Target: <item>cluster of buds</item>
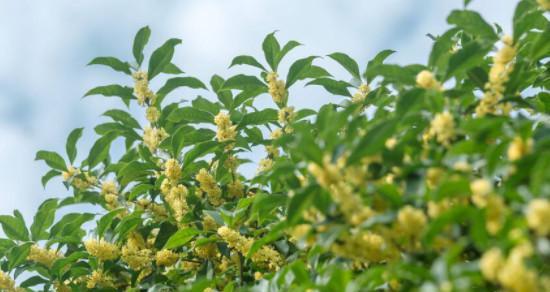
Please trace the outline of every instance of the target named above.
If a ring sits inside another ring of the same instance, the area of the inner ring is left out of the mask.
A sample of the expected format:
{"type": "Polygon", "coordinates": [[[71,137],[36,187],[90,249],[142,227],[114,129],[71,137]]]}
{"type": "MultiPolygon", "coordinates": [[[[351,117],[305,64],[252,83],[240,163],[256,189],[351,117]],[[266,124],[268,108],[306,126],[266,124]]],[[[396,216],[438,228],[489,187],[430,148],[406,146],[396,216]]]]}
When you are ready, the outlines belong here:
{"type": "Polygon", "coordinates": [[[148,148],[151,152],[155,152],[160,144],[164,139],[168,138],[168,133],[162,128],[150,127],[148,126],[144,128],[143,141],[144,143],[148,148]]]}
{"type": "Polygon", "coordinates": [[[39,263],[49,268],[51,268],[51,267],[56,260],[61,258],[62,254],[59,252],[54,250],[42,248],[35,244],[35,245],[31,246],[31,248],[28,256],[27,257],[28,260],[33,261],[37,263],[39,263]]]}
{"type": "Polygon", "coordinates": [[[493,58],[493,64],[489,73],[489,80],[485,86],[485,92],[476,109],[476,114],[481,117],[487,114],[508,114],[511,108],[510,103],[499,104],[499,102],[502,98],[505,90],[505,84],[508,80],[511,73],[514,67],[513,60],[516,55],[516,49],[513,44],[513,40],[511,36],[505,36],[502,38],[503,46],[496,54],[493,58]]]}
{"type": "Polygon", "coordinates": [[[105,201],[107,208],[110,210],[116,209],[119,206],[118,201],[119,196],[118,195],[118,189],[116,183],[113,181],[107,181],[102,184],[101,189],[101,194],[103,197],[105,201]]]}
{"type": "MultiPolygon", "coordinates": [[[[229,247],[234,249],[243,255],[247,255],[249,252],[254,240],[246,237],[242,235],[236,231],[229,228],[225,226],[221,226],[217,231],[218,235],[227,243],[229,247]]],[[[251,260],[256,264],[262,267],[272,270],[276,270],[283,264],[283,260],[281,255],[274,249],[269,246],[265,245],[263,247],[251,256],[251,260]]]]}
{"type": "Polygon", "coordinates": [[[451,141],[455,136],[455,123],[452,114],[445,110],[444,112],[436,114],[434,118],[430,123],[430,127],[427,133],[428,138],[436,137],[437,142],[445,146],[449,146],[451,141]]]}
{"type": "Polygon", "coordinates": [[[142,106],[146,104],[154,104],[156,100],[156,94],[150,90],[149,85],[148,76],[147,72],[141,71],[135,71],[132,76],[135,82],[134,89],[134,94],[136,95],[138,104],[142,106]]]}
{"type": "Polygon", "coordinates": [[[288,90],[287,92],[285,81],[278,79],[278,74],[275,72],[271,72],[266,75],[266,80],[268,83],[268,91],[271,96],[273,100],[277,105],[282,106],[286,103],[288,96],[288,90]]]}
{"type": "Polygon", "coordinates": [[[438,91],[442,91],[443,87],[439,81],[437,81],[433,73],[427,70],[423,70],[417,74],[416,79],[417,86],[421,88],[434,90],[438,91]]]}
{"type": "Polygon", "coordinates": [[[217,131],[216,136],[219,142],[234,141],[237,135],[236,126],[231,123],[230,116],[225,112],[220,112],[215,117],[214,121],[217,127],[217,131]]]}
{"type": "Polygon", "coordinates": [[[353,102],[351,103],[359,104],[363,103],[367,96],[370,91],[370,88],[368,84],[364,83],[359,86],[358,90],[353,96],[351,101],[353,102]]]}
{"type": "Polygon", "coordinates": [[[221,189],[214,178],[206,169],[203,168],[199,170],[197,176],[196,174],[196,179],[199,183],[201,190],[207,194],[208,201],[214,206],[220,206],[223,202],[221,195],[222,193],[221,189]]]}
{"type": "Polygon", "coordinates": [[[116,245],[106,241],[103,239],[95,240],[97,239],[89,239],[84,242],[85,248],[89,254],[97,258],[102,261],[113,260],[118,258],[120,253],[119,249],[116,245]]]}
{"type": "Polygon", "coordinates": [[[181,166],[176,159],[168,159],[164,165],[164,175],[167,177],[163,181],[161,185],[161,193],[163,196],[164,200],[168,205],[172,211],[175,219],[179,223],[182,219],[185,214],[188,210],[188,207],[186,199],[188,192],[187,188],[183,185],[178,183],[181,175],[181,166]]]}

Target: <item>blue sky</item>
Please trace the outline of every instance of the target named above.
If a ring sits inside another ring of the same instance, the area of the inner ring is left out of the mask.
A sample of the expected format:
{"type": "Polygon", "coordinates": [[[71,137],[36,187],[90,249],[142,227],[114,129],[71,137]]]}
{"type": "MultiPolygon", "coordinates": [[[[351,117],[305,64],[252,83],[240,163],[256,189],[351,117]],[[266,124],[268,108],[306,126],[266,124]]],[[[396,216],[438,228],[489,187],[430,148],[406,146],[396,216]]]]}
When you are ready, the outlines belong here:
{"type": "MultiPolygon", "coordinates": [[[[96,56],[114,56],[131,61],[131,43],[136,30],[148,24],[153,32],[149,49],[159,45],[167,38],[176,37],[184,39],[173,60],[186,72],[207,82],[212,74],[228,76],[236,73],[238,69],[227,69],[232,57],[241,54],[261,55],[260,44],[266,34],[278,29],[278,37],[284,41],[293,39],[305,44],[289,56],[295,58],[311,55],[324,55],[337,51],[348,53],[363,65],[381,49],[392,49],[399,51],[388,61],[403,64],[425,62],[432,44],[426,33],[438,34],[446,28],[445,18],[451,10],[462,7],[463,0],[332,0],[265,0],[202,0],[188,1],[96,0],[92,1],[58,0],[39,1],[19,0],[0,0],[0,214],[8,213],[17,207],[29,220],[39,204],[46,198],[68,195],[56,179],[44,190],[39,179],[48,170],[42,163],[33,161],[36,151],[42,149],[53,150],[63,153],[66,135],[75,127],[85,127],[84,137],[79,145],[82,153],[86,154],[94,139],[93,126],[104,120],[100,116],[106,109],[122,106],[118,101],[100,97],[81,98],[86,91],[94,86],[129,80],[104,68],[84,66],[96,56]]],[[[505,32],[510,32],[513,12],[517,0],[473,0],[471,7],[479,11],[489,22],[501,24],[505,32]]],[[[313,107],[322,102],[338,100],[317,89],[298,86],[291,94],[290,104],[313,107]]],[[[338,76],[346,76],[344,72],[327,60],[320,60],[321,64],[338,76]]],[[[193,98],[191,92],[181,91],[178,98],[193,98]]],[[[199,92],[209,98],[214,98],[210,93],[199,92]]]]}

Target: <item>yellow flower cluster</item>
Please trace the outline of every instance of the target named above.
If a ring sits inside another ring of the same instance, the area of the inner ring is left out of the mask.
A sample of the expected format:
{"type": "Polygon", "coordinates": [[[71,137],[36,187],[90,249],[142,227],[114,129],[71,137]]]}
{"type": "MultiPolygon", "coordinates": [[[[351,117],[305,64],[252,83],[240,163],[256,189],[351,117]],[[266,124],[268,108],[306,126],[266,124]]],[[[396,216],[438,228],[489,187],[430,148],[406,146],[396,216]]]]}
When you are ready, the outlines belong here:
{"type": "Polygon", "coordinates": [[[542,9],[547,11],[550,10],[550,0],[537,0],[537,2],[541,8],[542,9]]]}
{"type": "MultiPolygon", "coordinates": [[[[353,225],[359,225],[375,213],[368,207],[364,205],[361,198],[354,194],[352,187],[346,183],[347,181],[341,171],[339,166],[331,162],[330,156],[326,155],[323,159],[323,164],[322,166],[312,163],[308,165],[308,170],[316,179],[319,184],[326,189],[329,190],[333,199],[339,206],[341,212],[346,218],[349,223],[353,225]]],[[[345,167],[343,171],[345,174],[345,167]]]]}
{"type": "Polygon", "coordinates": [[[476,179],[470,183],[470,187],[472,194],[472,201],[476,206],[481,207],[485,207],[487,204],[487,198],[493,191],[493,187],[490,181],[486,179],[476,179]]]}
{"type": "Polygon", "coordinates": [[[156,253],[155,259],[158,266],[171,266],[175,264],[179,258],[178,254],[170,250],[164,249],[162,249],[156,253]]]}
{"type": "Polygon", "coordinates": [[[175,219],[179,223],[189,208],[187,204],[186,198],[188,193],[188,189],[182,184],[177,184],[169,179],[165,179],[161,185],[161,192],[165,201],[172,210],[175,219]]]}
{"type": "Polygon", "coordinates": [[[61,258],[62,256],[60,253],[54,250],[46,249],[42,248],[35,244],[35,245],[31,246],[31,248],[28,256],[27,257],[28,260],[33,261],[37,263],[39,263],[49,268],[51,267],[56,260],[61,258]]]}
{"type": "Polygon", "coordinates": [[[259,173],[269,171],[273,166],[273,160],[269,158],[264,158],[259,161],[258,171],[259,173]]]}
{"type": "Polygon", "coordinates": [[[395,250],[387,243],[383,236],[369,231],[365,231],[353,235],[347,234],[339,239],[337,243],[334,243],[331,247],[331,251],[338,256],[350,259],[364,264],[375,263],[387,260],[397,255],[395,250]]]}
{"type": "Polygon", "coordinates": [[[137,71],[132,74],[135,83],[134,88],[134,94],[136,95],[138,104],[143,106],[147,101],[150,104],[154,104],[156,99],[156,95],[151,91],[149,87],[148,76],[147,72],[141,71],[137,71]]]}
{"type": "Polygon", "coordinates": [[[116,183],[113,181],[105,181],[102,185],[101,189],[101,193],[104,198],[105,201],[108,209],[116,209],[118,206],[118,191],[116,183]]]}
{"type": "MultiPolygon", "coordinates": [[[[241,235],[236,231],[229,228],[225,226],[221,226],[217,231],[218,235],[227,243],[229,247],[234,249],[244,255],[247,255],[254,241],[254,240],[241,235]]],[[[270,247],[265,245],[252,255],[251,259],[253,262],[261,267],[266,268],[271,270],[275,270],[279,268],[284,262],[282,257],[277,251],[270,247]]]]}
{"type": "Polygon", "coordinates": [[[106,274],[104,271],[100,270],[94,270],[87,280],[87,287],[88,289],[101,288],[114,288],[114,285],[112,277],[106,274]]]}
{"type": "Polygon", "coordinates": [[[84,190],[89,188],[97,183],[97,178],[89,173],[90,172],[85,172],[83,177],[75,177],[72,182],[72,184],[75,188],[80,190],[84,190]]]}
{"type": "Polygon", "coordinates": [[[157,107],[152,106],[150,107],[148,107],[146,111],[146,118],[150,123],[154,123],[158,121],[160,117],[160,112],[157,107]]]}
{"type": "Polygon", "coordinates": [[[212,175],[211,176],[205,168],[201,168],[196,176],[196,180],[200,183],[200,189],[207,194],[208,201],[214,206],[218,206],[224,203],[221,196],[222,192],[216,181],[212,175]]]}
{"type": "Polygon", "coordinates": [[[271,72],[267,74],[266,79],[268,83],[268,91],[271,96],[273,100],[276,104],[281,106],[285,104],[288,96],[288,92],[286,89],[286,85],[284,80],[279,80],[278,78],[278,74],[275,72],[271,72]]]}
{"type": "Polygon", "coordinates": [[[181,166],[177,160],[172,158],[166,161],[164,167],[164,173],[166,177],[173,181],[178,181],[181,175],[181,166]]]}
{"type": "Polygon", "coordinates": [[[507,150],[507,155],[509,160],[511,161],[515,161],[520,159],[531,152],[533,147],[533,140],[530,138],[526,140],[521,137],[517,136],[512,140],[507,150]]]}
{"type": "Polygon", "coordinates": [[[410,237],[417,237],[422,229],[426,226],[427,218],[423,211],[408,205],[403,207],[398,211],[396,224],[396,228],[403,236],[410,237]]]}
{"type": "Polygon", "coordinates": [[[500,196],[494,195],[488,195],[486,202],[485,212],[486,220],[486,227],[489,233],[493,235],[499,232],[502,227],[503,221],[504,221],[507,210],[504,200],[500,196]]]}
{"type": "Polygon", "coordinates": [[[489,80],[485,86],[486,90],[480,102],[476,108],[476,114],[481,117],[487,114],[507,114],[510,110],[510,103],[498,105],[498,102],[502,99],[505,88],[505,84],[508,80],[510,74],[513,70],[514,65],[512,61],[515,57],[516,53],[516,49],[513,44],[513,39],[509,36],[505,36],[502,38],[503,46],[496,54],[493,58],[493,65],[490,70],[489,75],[489,80]]]}
{"type": "Polygon", "coordinates": [[[16,291],[15,282],[9,275],[0,270],[0,290],[9,292],[16,291]]]}
{"type": "Polygon", "coordinates": [[[147,248],[141,248],[137,245],[129,242],[122,247],[122,251],[121,258],[130,268],[136,271],[142,270],[146,268],[151,264],[152,256],[152,250],[147,248]]]}
{"type": "Polygon", "coordinates": [[[274,140],[278,139],[283,136],[283,131],[279,128],[275,129],[270,133],[270,138],[274,140]]]}
{"type": "Polygon", "coordinates": [[[294,107],[285,107],[281,109],[280,109],[278,113],[278,119],[279,123],[283,126],[286,133],[288,133],[292,132],[292,130],[289,126],[294,120],[296,117],[296,115],[294,107]]]}
{"type": "Polygon", "coordinates": [[[155,152],[161,142],[169,136],[167,132],[162,128],[157,128],[148,126],[144,128],[143,140],[144,144],[148,147],[151,152],[155,152]]]}
{"type": "Polygon", "coordinates": [[[527,208],[526,217],[528,226],[535,231],[537,235],[541,236],[545,236],[550,235],[550,202],[546,199],[541,198],[537,198],[530,201],[527,208]]]}
{"type": "Polygon", "coordinates": [[[360,85],[358,91],[353,95],[352,99],[352,103],[363,103],[367,96],[370,91],[370,88],[368,84],[364,83],[360,85]]]}
{"type": "Polygon", "coordinates": [[[228,184],[227,185],[228,194],[233,198],[239,198],[243,196],[244,192],[244,186],[241,181],[238,178],[228,184]]]}
{"type": "Polygon", "coordinates": [[[84,243],[85,248],[89,254],[103,261],[117,259],[119,256],[119,249],[116,245],[106,241],[103,239],[95,240],[97,239],[88,239],[84,243]]]}
{"type": "Polygon", "coordinates": [[[455,123],[452,114],[445,110],[444,112],[436,114],[434,118],[430,124],[430,128],[428,132],[429,137],[435,137],[438,143],[440,143],[445,146],[449,146],[450,142],[455,136],[455,123]]]}
{"type": "Polygon", "coordinates": [[[435,77],[432,72],[431,72],[427,70],[423,70],[417,74],[416,79],[417,86],[418,86],[425,89],[430,89],[440,91],[444,90],[443,89],[442,85],[435,78],[435,77]]]}
{"type": "Polygon", "coordinates": [[[216,136],[219,142],[234,141],[237,135],[236,126],[231,123],[230,116],[225,112],[219,112],[215,117],[214,121],[217,127],[217,131],[216,136]]]}
{"type": "Polygon", "coordinates": [[[214,258],[218,255],[218,251],[217,246],[215,243],[208,243],[200,245],[197,245],[195,241],[194,246],[194,250],[196,254],[199,258],[206,259],[210,259],[214,258]]]}
{"type": "Polygon", "coordinates": [[[526,258],[530,257],[533,253],[533,249],[529,243],[522,243],[513,248],[506,259],[499,248],[493,248],[485,252],[482,257],[479,264],[482,275],[489,281],[502,286],[508,291],[515,291],[519,292],[528,291],[541,291],[538,286],[543,286],[543,281],[539,281],[537,273],[526,266],[524,262],[526,258]]]}
{"type": "Polygon", "coordinates": [[[81,174],[80,169],[76,168],[71,165],[68,165],[67,167],[67,171],[64,171],[62,172],[62,176],[64,181],[68,181],[75,176],[81,174]]]}

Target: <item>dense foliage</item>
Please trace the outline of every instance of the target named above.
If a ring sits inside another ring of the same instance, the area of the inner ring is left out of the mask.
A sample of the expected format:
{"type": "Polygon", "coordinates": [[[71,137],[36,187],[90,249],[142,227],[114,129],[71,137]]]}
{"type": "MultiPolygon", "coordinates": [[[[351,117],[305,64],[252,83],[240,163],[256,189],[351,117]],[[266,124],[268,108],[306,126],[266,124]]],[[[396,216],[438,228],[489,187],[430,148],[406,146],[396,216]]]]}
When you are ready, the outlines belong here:
{"type": "Polygon", "coordinates": [[[85,95],[117,96],[129,107],[141,106],[148,122],[143,125],[125,109],[111,109],[103,115],[111,120],[93,128],[99,137],[83,161],[78,161],[76,144],[84,130],[78,127],[68,135],[65,156],[49,151],[39,151],[36,157],[52,168],[42,179],[42,184],[59,175],[72,195],[63,199],[48,199],[40,206],[30,227],[18,211],[0,218],[5,237],[0,240],[0,289],[11,291],[30,289],[65,291],[97,290],[284,291],[340,291],[403,290],[443,291],[468,290],[550,291],[550,98],[549,89],[550,25],[543,12],[550,7],[549,1],[522,0],[516,7],[511,35],[504,34],[498,25],[489,25],[476,11],[453,10],[447,19],[452,28],[434,39],[427,65],[401,66],[384,62],[394,51],[381,51],[362,69],[350,56],[339,52],[327,55],[349,72],[351,81],[338,80],[316,63],[315,55],[291,62],[285,79],[278,68],[288,52],[301,44],[292,40],[281,46],[273,32],[263,40],[264,63],[247,54],[234,58],[230,66],[247,65],[258,69],[258,75],[212,76],[209,87],[201,81],[182,72],[171,60],[180,39],[171,39],[152,52],[147,62],[143,52],[151,33],[147,26],[138,31],[133,46],[134,61],[127,62],[111,57],[98,57],[89,64],[104,65],[129,76],[132,86],[113,84],[94,88],[85,95]],[[292,88],[303,82],[309,86],[319,86],[342,101],[313,109],[296,109],[287,104],[293,97],[292,88]],[[181,87],[210,91],[209,98],[198,96],[185,102],[170,100],[169,94],[181,87]],[[263,153],[256,174],[244,176],[238,166],[255,163],[244,156],[246,152],[263,153]],[[66,211],[77,203],[95,204],[106,210],[100,214],[66,211]],[[273,107],[255,108],[256,97],[269,94],[273,107]],[[115,157],[110,150],[114,141],[122,141],[123,154],[115,157]],[[149,86],[151,80],[173,75],[157,90],[149,86]]]}

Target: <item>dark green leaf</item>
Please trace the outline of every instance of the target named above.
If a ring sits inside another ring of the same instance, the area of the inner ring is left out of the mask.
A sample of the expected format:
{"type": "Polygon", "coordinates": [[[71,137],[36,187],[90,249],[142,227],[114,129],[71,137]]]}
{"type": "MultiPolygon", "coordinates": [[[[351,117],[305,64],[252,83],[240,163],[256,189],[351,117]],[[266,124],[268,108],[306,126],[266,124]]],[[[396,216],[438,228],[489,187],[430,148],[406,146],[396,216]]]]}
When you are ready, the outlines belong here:
{"type": "Polygon", "coordinates": [[[129,104],[130,100],[134,98],[133,93],[133,88],[119,85],[117,84],[113,84],[111,85],[99,86],[88,91],[84,96],[97,95],[101,95],[109,97],[114,96],[120,97],[127,106],[129,104]]]}
{"type": "Polygon", "coordinates": [[[114,133],[110,133],[98,139],[94,144],[90,150],[87,160],[89,167],[93,168],[108,157],[111,143],[118,136],[114,133]]]}
{"type": "Polygon", "coordinates": [[[141,65],[143,61],[144,57],[143,51],[145,47],[149,40],[151,32],[150,28],[147,26],[145,26],[138,31],[134,39],[133,48],[133,54],[138,65],[141,65]]]}
{"type": "Polygon", "coordinates": [[[449,24],[453,24],[462,29],[468,33],[474,36],[478,36],[482,38],[486,39],[490,41],[494,41],[498,39],[498,37],[493,28],[484,20],[480,14],[474,11],[466,10],[453,10],[449,16],[448,15],[447,21],[449,24]]]}
{"type": "Polygon", "coordinates": [[[67,170],[65,161],[64,160],[58,153],[50,151],[46,151],[42,150],[38,151],[36,155],[35,160],[44,160],[47,165],[54,169],[63,171],[67,170]]]}
{"type": "Polygon", "coordinates": [[[175,233],[169,238],[164,246],[165,249],[172,249],[177,248],[185,244],[190,241],[193,237],[201,233],[200,232],[200,231],[196,229],[192,228],[187,228],[178,231],[175,233]]]}
{"type": "Polygon", "coordinates": [[[266,61],[270,66],[272,70],[273,71],[277,71],[278,63],[278,59],[280,52],[280,46],[276,38],[275,37],[275,32],[274,32],[267,35],[262,44],[262,46],[264,54],[266,61]]]}
{"type": "Polygon", "coordinates": [[[148,79],[150,80],[163,71],[165,67],[171,63],[172,58],[174,54],[175,46],[181,44],[181,40],[173,38],[166,41],[163,45],[158,48],[153,52],[149,61],[148,72],[148,79]]]}
{"type": "Polygon", "coordinates": [[[289,69],[286,80],[286,88],[288,88],[297,81],[301,80],[305,78],[303,77],[308,71],[311,65],[313,60],[318,57],[312,56],[306,58],[300,59],[294,62],[289,69]]]}
{"type": "Polygon", "coordinates": [[[53,224],[57,207],[58,201],[57,199],[48,199],[41,204],[37,212],[34,217],[33,223],[30,228],[31,234],[31,240],[36,241],[46,239],[48,238],[48,233],[45,231],[53,224]]]}
{"type": "Polygon", "coordinates": [[[329,57],[337,62],[346,70],[353,76],[353,78],[360,80],[361,79],[359,67],[356,61],[350,57],[346,54],[340,52],[336,52],[328,55],[329,57]]]}
{"type": "Polygon", "coordinates": [[[104,65],[109,67],[116,71],[122,72],[126,74],[131,75],[130,66],[127,62],[124,62],[116,58],[112,57],[98,57],[94,59],[87,65],[104,65]]]}
{"type": "Polygon", "coordinates": [[[343,81],[339,81],[328,78],[318,78],[307,83],[307,85],[319,85],[321,86],[330,93],[338,95],[347,96],[351,96],[347,88],[353,86],[348,83],[343,81]]]}
{"type": "Polygon", "coordinates": [[[246,55],[242,55],[235,57],[232,61],[230,67],[237,65],[248,65],[256,67],[262,70],[266,71],[265,67],[254,58],[254,57],[246,55]]]}
{"type": "Polygon", "coordinates": [[[66,152],[68,156],[70,163],[73,163],[76,157],[77,153],[76,145],[77,141],[81,138],[83,130],[83,128],[75,128],[69,135],[66,142],[66,152]]]}

